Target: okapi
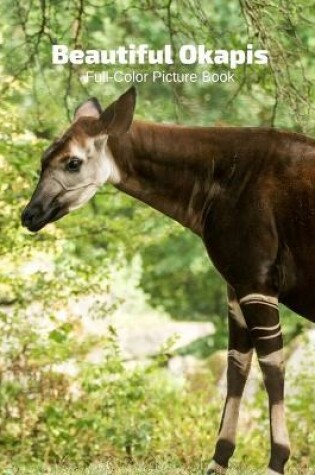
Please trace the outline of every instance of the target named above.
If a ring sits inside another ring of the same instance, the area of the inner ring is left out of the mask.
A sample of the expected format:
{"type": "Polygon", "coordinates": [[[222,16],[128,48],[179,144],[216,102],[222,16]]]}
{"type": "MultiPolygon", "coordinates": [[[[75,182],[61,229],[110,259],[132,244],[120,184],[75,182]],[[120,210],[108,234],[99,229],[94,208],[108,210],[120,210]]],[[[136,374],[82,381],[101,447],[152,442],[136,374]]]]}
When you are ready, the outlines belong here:
{"type": "Polygon", "coordinates": [[[280,302],[311,321],[315,320],[315,140],[303,135],[267,128],[211,127],[190,127],[133,121],[136,93],[133,86],[103,111],[96,98],[91,98],[77,108],[73,123],[59,140],[55,141],[43,154],[39,180],[32,197],[22,215],[22,224],[34,233],[88,201],[104,183],[111,183],[118,189],[144,202],[187,227],[202,239],[210,258],[227,283],[229,337],[228,350],[227,395],[214,455],[206,474],[224,474],[235,448],[236,430],[241,399],[250,368],[253,350],[257,353],[269,401],[270,415],[271,451],[268,475],[282,474],[290,453],[284,406],[284,368],[283,343],[278,306],[280,302]]]}

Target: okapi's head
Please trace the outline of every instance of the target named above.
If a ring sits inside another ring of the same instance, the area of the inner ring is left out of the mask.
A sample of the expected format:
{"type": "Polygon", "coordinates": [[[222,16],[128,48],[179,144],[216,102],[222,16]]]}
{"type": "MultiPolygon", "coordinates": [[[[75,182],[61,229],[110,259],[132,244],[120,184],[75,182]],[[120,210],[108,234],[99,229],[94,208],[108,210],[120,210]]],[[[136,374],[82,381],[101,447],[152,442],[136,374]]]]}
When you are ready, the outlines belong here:
{"type": "Polygon", "coordinates": [[[107,182],[118,183],[121,175],[106,141],[110,135],[118,137],[127,132],[132,122],[136,98],[136,89],[132,87],[103,111],[97,99],[91,98],[76,109],[73,123],[60,139],[56,140],[43,154],[41,162],[41,170],[39,180],[30,201],[23,212],[22,217],[22,224],[33,232],[38,231],[47,224],[59,219],[71,211],[83,205],[95,194],[98,188],[107,182]]]}

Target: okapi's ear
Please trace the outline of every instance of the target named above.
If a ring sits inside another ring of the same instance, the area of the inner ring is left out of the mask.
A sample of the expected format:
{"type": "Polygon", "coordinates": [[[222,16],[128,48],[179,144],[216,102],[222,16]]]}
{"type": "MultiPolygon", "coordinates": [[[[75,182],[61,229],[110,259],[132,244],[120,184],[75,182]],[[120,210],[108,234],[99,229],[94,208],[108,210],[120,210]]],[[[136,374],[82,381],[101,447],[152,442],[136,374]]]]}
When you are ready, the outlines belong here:
{"type": "Polygon", "coordinates": [[[129,129],[132,123],[136,101],[136,88],[133,86],[129,89],[114,102],[102,112],[100,119],[102,125],[102,129],[106,134],[116,136],[126,133],[129,129]]]}
{"type": "Polygon", "coordinates": [[[94,97],[92,97],[77,107],[74,114],[74,121],[75,121],[82,117],[93,117],[98,119],[101,115],[102,113],[102,109],[100,104],[98,100],[94,97]]]}

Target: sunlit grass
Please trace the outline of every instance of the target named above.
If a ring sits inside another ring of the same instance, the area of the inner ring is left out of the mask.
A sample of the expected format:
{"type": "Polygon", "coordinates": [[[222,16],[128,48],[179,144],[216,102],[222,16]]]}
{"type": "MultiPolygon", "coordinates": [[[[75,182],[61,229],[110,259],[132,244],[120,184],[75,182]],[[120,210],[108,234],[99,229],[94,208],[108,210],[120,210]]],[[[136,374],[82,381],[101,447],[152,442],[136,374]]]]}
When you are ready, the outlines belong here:
{"type": "MultiPolygon", "coordinates": [[[[20,467],[16,466],[7,468],[0,471],[0,475],[204,475],[206,470],[206,464],[201,463],[194,466],[181,466],[177,463],[163,460],[159,462],[143,463],[143,462],[132,464],[108,462],[106,463],[98,463],[92,464],[88,467],[84,468],[69,467],[65,465],[46,466],[20,467]]],[[[259,470],[243,466],[232,467],[228,470],[228,475],[266,475],[266,468],[259,470]]],[[[315,469],[307,469],[295,468],[291,466],[286,472],[286,475],[315,475],[315,469]]]]}

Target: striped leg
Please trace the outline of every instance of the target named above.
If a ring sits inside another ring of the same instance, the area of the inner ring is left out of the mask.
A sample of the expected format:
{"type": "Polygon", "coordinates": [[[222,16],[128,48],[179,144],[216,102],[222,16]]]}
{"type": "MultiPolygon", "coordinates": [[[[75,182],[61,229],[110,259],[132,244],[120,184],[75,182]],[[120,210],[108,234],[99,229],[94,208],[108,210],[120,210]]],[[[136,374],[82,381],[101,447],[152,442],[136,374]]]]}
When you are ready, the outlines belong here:
{"type": "Polygon", "coordinates": [[[229,332],[228,362],[227,377],[227,394],[218,437],[214,454],[213,459],[208,469],[207,474],[224,474],[227,469],[229,460],[233,453],[235,448],[235,442],[240,403],[244,388],[250,368],[252,359],[253,347],[249,333],[241,310],[233,290],[228,287],[228,310],[229,332]]]}
{"type": "Polygon", "coordinates": [[[264,381],[269,400],[270,416],[271,450],[271,456],[269,464],[268,475],[274,475],[283,474],[285,464],[289,457],[290,452],[289,441],[285,420],[284,407],[284,366],[282,333],[279,320],[278,301],[276,297],[259,294],[249,294],[240,299],[240,304],[257,353],[260,366],[263,373],[264,381]]]}

